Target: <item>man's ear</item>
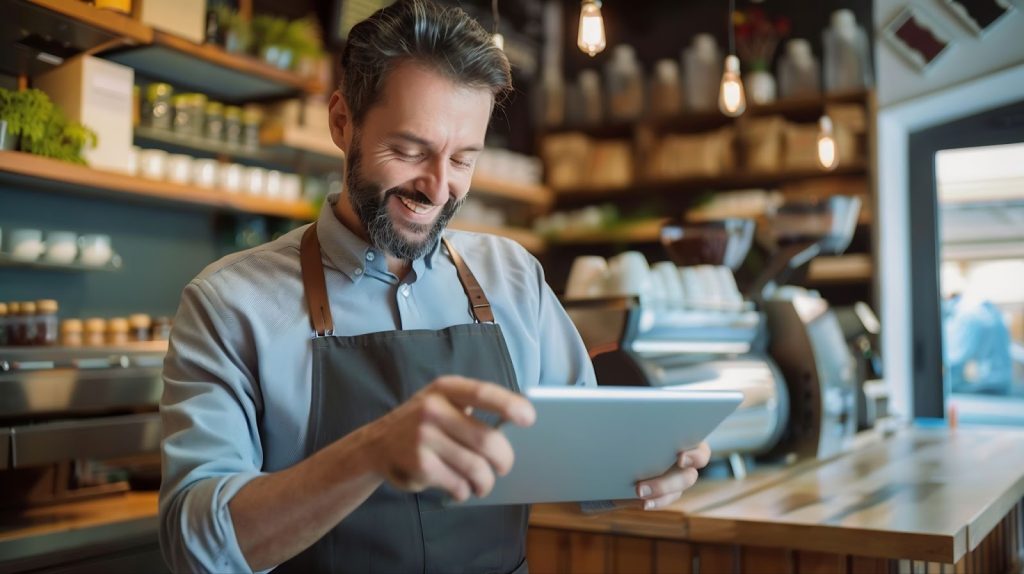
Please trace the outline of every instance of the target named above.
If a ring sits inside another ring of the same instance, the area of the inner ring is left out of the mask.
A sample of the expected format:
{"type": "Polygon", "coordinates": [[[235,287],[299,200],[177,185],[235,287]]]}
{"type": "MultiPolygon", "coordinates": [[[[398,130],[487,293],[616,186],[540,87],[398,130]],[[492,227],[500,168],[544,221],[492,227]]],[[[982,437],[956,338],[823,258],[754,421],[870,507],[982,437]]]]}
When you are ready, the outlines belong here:
{"type": "Polygon", "coordinates": [[[329,125],[332,139],[336,146],[347,154],[351,141],[353,128],[351,115],[344,97],[343,98],[339,91],[335,91],[332,95],[329,102],[329,125]]]}

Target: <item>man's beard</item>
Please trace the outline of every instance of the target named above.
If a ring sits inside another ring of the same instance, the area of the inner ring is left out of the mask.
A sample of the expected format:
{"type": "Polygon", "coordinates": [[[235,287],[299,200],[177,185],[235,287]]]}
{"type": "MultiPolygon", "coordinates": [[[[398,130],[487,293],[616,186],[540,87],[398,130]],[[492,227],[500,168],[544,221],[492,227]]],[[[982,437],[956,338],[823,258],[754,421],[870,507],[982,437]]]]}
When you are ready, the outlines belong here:
{"type": "Polygon", "coordinates": [[[418,235],[426,233],[421,241],[411,241],[401,234],[388,212],[387,204],[390,197],[396,195],[424,204],[432,204],[423,193],[396,187],[382,193],[381,186],[364,180],[361,175],[361,149],[357,133],[349,155],[347,181],[349,201],[367,233],[373,246],[397,258],[411,261],[421,257],[434,246],[438,238],[464,201],[465,196],[460,200],[450,197],[433,223],[429,224],[403,223],[407,230],[418,235]]]}

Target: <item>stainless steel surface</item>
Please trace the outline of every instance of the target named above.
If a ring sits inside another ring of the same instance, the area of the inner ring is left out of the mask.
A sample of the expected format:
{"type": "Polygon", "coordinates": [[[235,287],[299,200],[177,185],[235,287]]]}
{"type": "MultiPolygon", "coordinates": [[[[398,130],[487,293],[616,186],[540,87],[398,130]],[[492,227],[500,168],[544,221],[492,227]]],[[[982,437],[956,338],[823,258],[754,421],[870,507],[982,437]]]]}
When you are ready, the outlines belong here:
{"type": "Polygon", "coordinates": [[[0,429],[0,470],[7,469],[9,465],[10,451],[10,431],[6,429],[0,429]]]}
{"type": "Polygon", "coordinates": [[[161,432],[158,412],[131,415],[97,418],[16,426],[11,428],[12,468],[20,468],[43,465],[67,460],[89,458],[100,459],[156,452],[159,447],[161,432]]]}

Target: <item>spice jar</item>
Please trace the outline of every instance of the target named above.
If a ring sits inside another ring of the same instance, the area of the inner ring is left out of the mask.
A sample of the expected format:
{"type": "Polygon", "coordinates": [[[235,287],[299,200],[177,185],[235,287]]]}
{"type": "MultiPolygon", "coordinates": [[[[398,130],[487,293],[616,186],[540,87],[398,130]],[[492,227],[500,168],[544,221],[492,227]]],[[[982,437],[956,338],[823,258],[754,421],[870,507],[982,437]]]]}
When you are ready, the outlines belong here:
{"type": "Polygon", "coordinates": [[[206,108],[208,99],[206,95],[196,93],[190,95],[191,99],[191,104],[193,112],[193,121],[189,135],[199,138],[203,137],[204,129],[206,108]]]}
{"type": "Polygon", "coordinates": [[[57,344],[58,338],[58,319],[57,315],[59,308],[58,301],[50,299],[36,301],[37,312],[34,318],[35,333],[32,344],[44,346],[48,346],[57,344]]]}
{"type": "Polygon", "coordinates": [[[20,302],[11,302],[7,304],[7,314],[4,329],[5,332],[3,337],[7,345],[17,345],[17,326],[20,319],[20,302]]]}
{"type": "Polygon", "coordinates": [[[120,317],[116,317],[110,319],[107,323],[107,344],[114,346],[121,346],[128,343],[129,324],[126,318],[120,317]]]}
{"type": "Polygon", "coordinates": [[[142,113],[142,122],[154,128],[169,130],[172,126],[173,106],[174,101],[173,90],[169,84],[163,83],[154,83],[147,86],[146,95],[142,113]]]}
{"type": "Polygon", "coordinates": [[[129,327],[129,340],[137,342],[146,341],[150,340],[150,330],[152,325],[152,321],[149,315],[145,314],[133,314],[128,317],[129,327]]]}
{"type": "Polygon", "coordinates": [[[8,307],[6,303],[0,302],[0,347],[8,345],[7,323],[8,321],[8,307]]]}
{"type": "Polygon", "coordinates": [[[92,347],[105,346],[107,324],[105,320],[101,318],[88,318],[84,324],[84,345],[92,347]]]}
{"type": "Polygon", "coordinates": [[[151,333],[151,340],[158,341],[164,341],[169,340],[172,324],[172,320],[168,317],[162,316],[156,318],[152,324],[151,333]]]}
{"type": "Polygon", "coordinates": [[[240,107],[234,106],[226,106],[224,109],[224,141],[229,145],[237,146],[241,145],[242,133],[242,111],[240,107]]]}
{"type": "Polygon", "coordinates": [[[224,138],[224,105],[218,102],[211,101],[206,104],[205,113],[204,129],[203,134],[206,139],[215,142],[221,142],[224,138]]]}
{"type": "Polygon", "coordinates": [[[262,110],[257,106],[253,105],[249,105],[244,108],[242,115],[242,122],[243,126],[242,133],[242,146],[250,150],[255,150],[259,148],[260,125],[262,120],[262,110]]]}
{"type": "Polygon", "coordinates": [[[21,302],[21,311],[19,315],[19,320],[16,326],[16,332],[15,345],[30,345],[34,344],[36,328],[35,319],[37,309],[35,302],[21,302]]]}
{"type": "Polygon", "coordinates": [[[84,327],[83,322],[79,319],[64,319],[60,325],[60,344],[65,347],[81,347],[84,341],[83,334],[84,327]]]}

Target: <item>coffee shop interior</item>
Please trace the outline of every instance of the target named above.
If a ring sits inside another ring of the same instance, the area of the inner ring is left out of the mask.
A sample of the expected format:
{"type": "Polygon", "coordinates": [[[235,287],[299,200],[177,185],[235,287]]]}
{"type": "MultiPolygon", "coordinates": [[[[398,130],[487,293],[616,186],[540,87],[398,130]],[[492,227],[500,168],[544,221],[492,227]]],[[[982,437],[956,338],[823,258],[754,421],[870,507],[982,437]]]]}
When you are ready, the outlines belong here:
{"type": "MultiPolygon", "coordinates": [[[[583,513],[577,504],[536,504],[530,516],[526,553],[534,572],[1022,572],[1024,523],[1024,0],[438,0],[462,7],[492,33],[511,63],[515,94],[494,112],[466,201],[449,227],[510,238],[535,256],[590,353],[599,384],[744,392],[743,404],[708,437],[713,456],[697,484],[667,509],[583,513]]],[[[345,160],[329,133],[327,107],[349,30],[387,0],[0,0],[0,347],[0,572],[167,572],[157,541],[162,367],[183,287],[206,266],[225,255],[263,244],[315,219],[328,194],[343,187],[345,160]]]]}

